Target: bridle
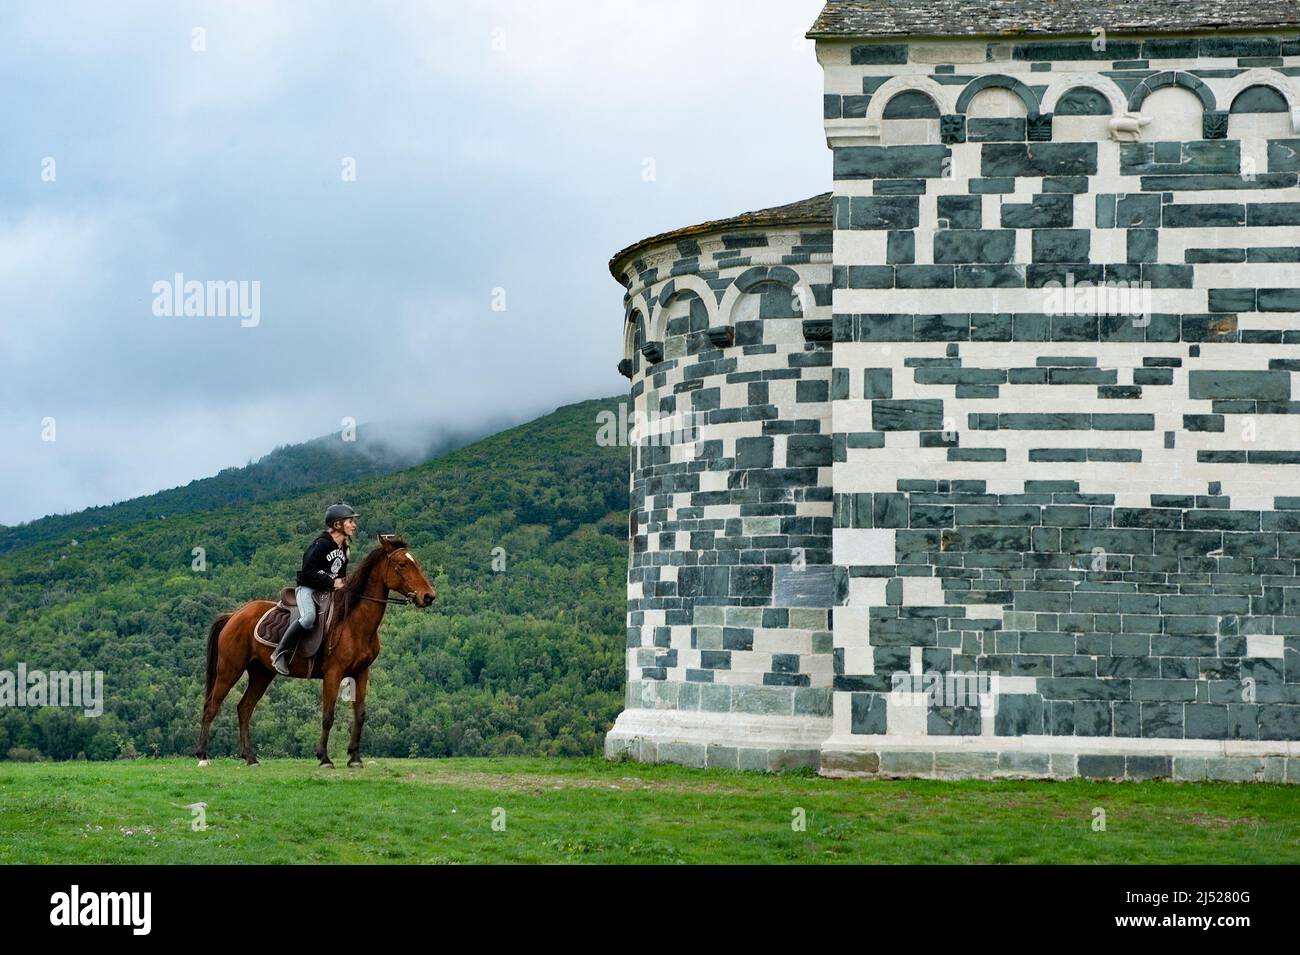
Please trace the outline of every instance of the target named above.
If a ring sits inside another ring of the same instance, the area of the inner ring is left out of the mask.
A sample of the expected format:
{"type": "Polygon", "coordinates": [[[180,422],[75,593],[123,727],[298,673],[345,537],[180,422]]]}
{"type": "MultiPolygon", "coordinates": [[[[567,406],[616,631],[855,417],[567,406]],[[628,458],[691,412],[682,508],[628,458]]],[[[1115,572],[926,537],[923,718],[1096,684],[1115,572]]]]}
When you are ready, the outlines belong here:
{"type": "MultiPolygon", "coordinates": [[[[415,591],[409,591],[397,598],[390,597],[376,598],[360,593],[353,595],[359,599],[389,604],[402,605],[415,605],[415,591]]],[[[386,553],[385,562],[397,563],[393,553],[386,553]]],[[[409,552],[409,548],[403,548],[396,553],[409,552]]]]}

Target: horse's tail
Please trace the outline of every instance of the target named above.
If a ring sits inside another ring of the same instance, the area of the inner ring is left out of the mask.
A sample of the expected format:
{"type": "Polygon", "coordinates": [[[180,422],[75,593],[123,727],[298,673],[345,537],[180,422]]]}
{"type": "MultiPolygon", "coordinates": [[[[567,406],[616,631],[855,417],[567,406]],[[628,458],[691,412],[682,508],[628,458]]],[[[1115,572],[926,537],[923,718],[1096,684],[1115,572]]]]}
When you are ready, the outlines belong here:
{"type": "Polygon", "coordinates": [[[230,612],[221,615],[216,618],[211,626],[208,639],[205,684],[205,700],[211,696],[216,677],[219,648],[219,637],[226,624],[234,614],[230,612]]]}

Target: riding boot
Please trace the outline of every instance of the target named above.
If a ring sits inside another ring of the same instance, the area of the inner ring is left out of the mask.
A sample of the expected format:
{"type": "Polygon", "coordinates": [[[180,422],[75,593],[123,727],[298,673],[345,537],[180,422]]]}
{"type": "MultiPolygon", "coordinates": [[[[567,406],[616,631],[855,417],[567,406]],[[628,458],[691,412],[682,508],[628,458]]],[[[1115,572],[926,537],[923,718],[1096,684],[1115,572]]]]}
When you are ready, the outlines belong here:
{"type": "Polygon", "coordinates": [[[290,671],[289,657],[296,648],[299,637],[305,630],[298,619],[294,619],[288,626],[272,655],[272,663],[277,672],[283,675],[289,675],[290,671]]]}

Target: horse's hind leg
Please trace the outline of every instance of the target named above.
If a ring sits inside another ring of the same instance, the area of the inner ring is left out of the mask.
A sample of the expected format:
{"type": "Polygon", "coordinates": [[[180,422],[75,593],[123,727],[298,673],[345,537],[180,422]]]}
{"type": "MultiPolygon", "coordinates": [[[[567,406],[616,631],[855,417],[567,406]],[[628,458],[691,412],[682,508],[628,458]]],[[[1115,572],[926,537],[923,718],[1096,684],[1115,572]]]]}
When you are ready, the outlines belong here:
{"type": "Polygon", "coordinates": [[[353,708],[353,720],[350,741],[348,751],[349,757],[348,764],[349,768],[360,768],[363,764],[360,753],[360,743],[366,715],[366,698],[369,676],[368,668],[355,676],[356,687],[353,708]]]}
{"type": "Polygon", "coordinates": [[[243,671],[231,672],[231,668],[223,665],[218,671],[212,690],[205,704],[202,716],[200,735],[196,754],[202,767],[208,763],[208,743],[211,725],[219,713],[225,698],[238,680],[243,671]]]}
{"type": "Polygon", "coordinates": [[[239,727],[241,754],[249,766],[258,764],[251,742],[250,723],[255,708],[276,674],[269,672],[258,660],[250,664],[248,671],[249,677],[248,684],[238,706],[239,727]]]}

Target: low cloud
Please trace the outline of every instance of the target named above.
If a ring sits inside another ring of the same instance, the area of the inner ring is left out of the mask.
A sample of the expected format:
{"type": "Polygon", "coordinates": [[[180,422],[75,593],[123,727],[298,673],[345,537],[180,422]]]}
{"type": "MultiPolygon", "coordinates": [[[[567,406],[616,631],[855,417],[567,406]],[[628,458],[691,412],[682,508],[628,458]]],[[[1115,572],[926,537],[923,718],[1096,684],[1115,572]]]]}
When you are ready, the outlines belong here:
{"type": "Polygon", "coordinates": [[[340,421],[418,421],[455,430],[497,420],[519,421],[569,401],[620,392],[621,292],[604,268],[610,254],[633,240],[673,227],[822,192],[828,163],[820,126],[820,70],[801,34],[814,19],[820,2],[502,2],[467,4],[150,3],[125,7],[30,2],[0,9],[0,110],[6,117],[0,208],[0,426],[7,454],[0,460],[0,522],[12,523],[172,487],[337,428],[340,421]],[[152,286],[178,273],[199,281],[260,282],[260,321],[248,329],[232,318],[154,316],[152,286]],[[657,181],[640,177],[644,157],[656,158],[657,181]],[[57,420],[57,442],[41,441],[46,418],[57,420]],[[504,290],[506,310],[492,310],[496,289],[504,290]],[[193,49],[195,28],[204,29],[204,51],[193,49]]]}

